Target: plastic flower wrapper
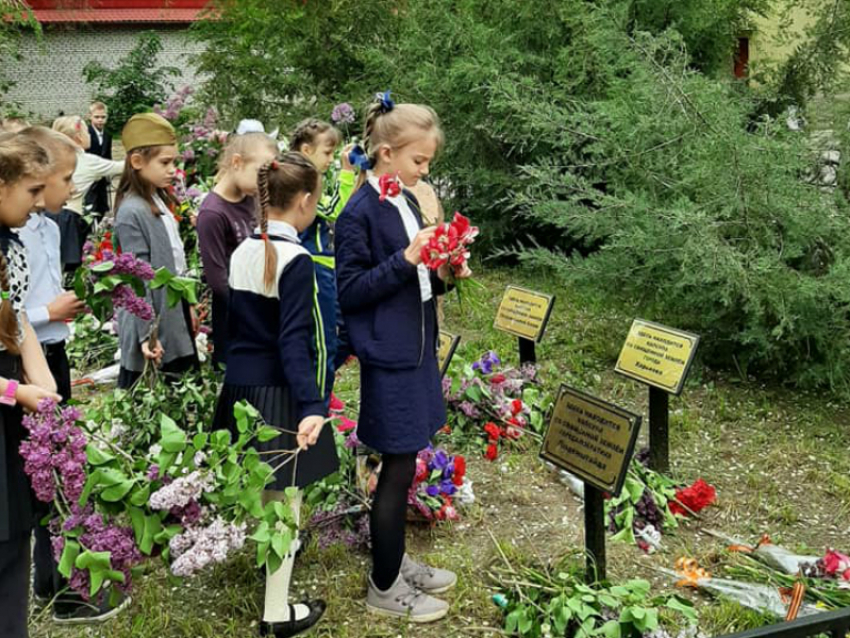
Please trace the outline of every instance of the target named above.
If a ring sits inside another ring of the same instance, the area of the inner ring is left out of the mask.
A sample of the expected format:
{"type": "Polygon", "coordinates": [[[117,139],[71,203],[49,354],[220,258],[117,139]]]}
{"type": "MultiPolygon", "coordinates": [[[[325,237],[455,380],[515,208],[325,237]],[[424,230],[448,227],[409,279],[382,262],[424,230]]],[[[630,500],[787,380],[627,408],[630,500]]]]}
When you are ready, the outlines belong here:
{"type": "MultiPolygon", "coordinates": [[[[785,619],[791,599],[777,588],[772,586],[711,577],[710,573],[700,567],[694,559],[679,558],[676,564],[676,571],[661,569],[660,571],[676,579],[676,586],[699,589],[711,594],[732,600],[746,607],[762,613],[768,613],[785,619]]],[[[804,603],[800,608],[798,617],[810,616],[821,612],[816,606],[804,603]]]]}
{"type": "Polygon", "coordinates": [[[805,570],[808,566],[817,564],[820,559],[818,556],[800,555],[780,545],[773,544],[769,535],[764,534],[757,543],[753,544],[739,538],[730,536],[716,530],[705,530],[711,535],[727,542],[729,551],[735,553],[741,553],[749,555],[763,563],[772,569],[791,575],[797,575],[801,569],[805,570]]]}

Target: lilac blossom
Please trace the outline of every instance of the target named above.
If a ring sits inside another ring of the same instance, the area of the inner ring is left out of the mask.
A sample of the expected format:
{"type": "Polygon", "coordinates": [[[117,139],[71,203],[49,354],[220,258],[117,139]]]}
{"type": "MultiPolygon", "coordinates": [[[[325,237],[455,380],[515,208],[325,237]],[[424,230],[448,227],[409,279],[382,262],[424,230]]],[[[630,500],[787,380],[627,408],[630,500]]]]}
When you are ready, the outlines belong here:
{"type": "Polygon", "coordinates": [[[113,289],[112,294],[113,308],[123,308],[128,312],[136,316],[144,321],[151,321],[155,315],[152,307],[145,299],[138,297],[130,286],[125,284],[120,284],[113,289]]]}
{"type": "Polygon", "coordinates": [[[356,117],[354,108],[348,102],[344,102],[336,105],[332,110],[331,119],[335,124],[351,124],[355,122],[356,117]]]}
{"type": "MultiPolygon", "coordinates": [[[[152,266],[147,262],[137,258],[131,253],[124,253],[116,254],[106,249],[103,253],[103,262],[107,261],[112,262],[113,266],[111,271],[107,274],[119,274],[135,276],[145,281],[149,281],[155,278],[155,272],[152,266]]],[[[94,265],[102,262],[95,262],[94,265]]]]}
{"type": "Polygon", "coordinates": [[[217,111],[214,107],[210,107],[207,111],[204,118],[203,125],[206,129],[211,130],[215,129],[218,122],[218,118],[219,116],[217,111]]]}
{"type": "Polygon", "coordinates": [[[204,514],[204,510],[196,500],[192,500],[185,507],[175,507],[170,509],[169,514],[179,521],[184,527],[188,527],[196,525],[200,522],[204,514]]]}
{"type": "Polygon", "coordinates": [[[24,417],[23,424],[30,434],[28,440],[21,443],[20,453],[24,460],[24,471],[29,477],[34,491],[38,499],[44,502],[52,502],[56,495],[57,488],[61,487],[64,497],[70,502],[78,501],[86,481],[86,452],[87,438],[83,432],[76,424],[80,417],[80,411],[74,407],[66,407],[57,414],[57,403],[51,399],[43,399],[39,402],[37,412],[24,417]]]}
{"type": "MultiPolygon", "coordinates": [[[[90,505],[82,509],[75,503],[72,507],[72,514],[66,520],[63,526],[63,531],[68,532],[75,530],[79,531],[78,541],[83,548],[95,552],[109,552],[111,569],[121,572],[124,576],[124,583],[114,583],[119,590],[126,592],[131,588],[132,568],[144,559],[136,544],[133,530],[128,527],[123,527],[99,514],[93,513],[90,505]]],[[[90,579],[88,571],[73,568],[69,585],[87,601],[90,596],[90,579]]],[[[60,562],[66,540],[61,536],[54,536],[51,541],[55,559],[60,562]]]]}
{"type": "Polygon", "coordinates": [[[481,414],[480,410],[472,403],[469,401],[462,401],[457,406],[460,411],[466,416],[470,418],[480,418],[481,414]]]}
{"type": "Polygon", "coordinates": [[[185,476],[176,479],[169,484],[162,487],[151,495],[149,502],[152,509],[157,510],[170,510],[187,506],[191,501],[199,499],[203,493],[211,491],[214,487],[213,479],[207,474],[196,470],[185,476]]]}
{"type": "Polygon", "coordinates": [[[246,527],[245,523],[240,524],[228,523],[217,517],[208,527],[192,527],[172,538],[169,545],[173,561],[171,567],[172,573],[178,576],[185,577],[193,575],[211,564],[224,562],[231,552],[240,550],[244,545],[246,537],[246,527]]]}

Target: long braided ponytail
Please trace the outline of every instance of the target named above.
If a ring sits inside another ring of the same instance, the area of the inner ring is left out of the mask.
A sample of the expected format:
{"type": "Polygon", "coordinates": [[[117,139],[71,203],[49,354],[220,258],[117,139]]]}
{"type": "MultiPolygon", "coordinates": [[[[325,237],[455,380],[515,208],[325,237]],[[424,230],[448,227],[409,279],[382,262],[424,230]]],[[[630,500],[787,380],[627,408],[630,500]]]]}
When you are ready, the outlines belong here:
{"type": "Polygon", "coordinates": [[[262,166],[258,173],[259,223],[262,238],[265,244],[264,284],[267,291],[272,290],[275,284],[277,267],[277,253],[268,236],[268,216],[270,207],[285,210],[291,206],[298,195],[302,194],[313,193],[319,184],[319,174],[314,164],[304,154],[290,151],[262,166]]]}
{"type": "Polygon", "coordinates": [[[261,235],[264,245],[264,284],[267,292],[271,290],[274,283],[277,267],[277,254],[268,237],[268,209],[270,204],[269,191],[269,171],[275,171],[280,167],[277,159],[272,161],[260,167],[258,174],[259,220],[261,235]]]}

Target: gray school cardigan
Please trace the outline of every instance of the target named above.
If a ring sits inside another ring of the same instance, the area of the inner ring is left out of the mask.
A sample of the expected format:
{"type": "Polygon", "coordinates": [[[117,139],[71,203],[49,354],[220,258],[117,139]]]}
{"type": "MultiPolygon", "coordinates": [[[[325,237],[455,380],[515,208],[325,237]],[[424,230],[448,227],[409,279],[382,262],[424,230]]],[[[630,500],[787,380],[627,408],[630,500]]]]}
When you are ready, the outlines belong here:
{"type": "MultiPolygon", "coordinates": [[[[140,197],[132,195],[124,199],[116,213],[114,236],[116,246],[126,253],[131,253],[150,264],[155,270],[164,267],[175,273],[175,265],[169,237],[163,220],[152,212],[150,205],[140,197]]],[[[193,342],[181,304],[167,308],[165,289],[154,290],[146,289],[146,299],[160,318],[158,337],[164,351],[163,363],[194,354],[193,342]]],[[[142,320],[122,309],[117,312],[119,343],[121,350],[121,366],[129,371],[141,372],[144,368],[145,360],[141,352],[141,343],[149,339],[154,322],[142,320]]]]}

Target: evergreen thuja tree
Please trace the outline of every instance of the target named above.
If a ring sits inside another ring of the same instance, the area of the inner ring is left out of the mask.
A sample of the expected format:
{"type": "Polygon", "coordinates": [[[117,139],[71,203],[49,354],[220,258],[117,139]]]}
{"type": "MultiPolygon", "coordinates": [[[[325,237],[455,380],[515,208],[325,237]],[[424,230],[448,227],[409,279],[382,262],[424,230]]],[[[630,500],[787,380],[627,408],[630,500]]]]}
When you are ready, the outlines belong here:
{"type": "Polygon", "coordinates": [[[552,248],[528,247],[520,253],[527,262],[552,267],[566,279],[636,304],[646,318],[694,330],[704,337],[700,350],[708,360],[746,374],[754,373],[804,385],[828,385],[846,392],[850,387],[850,314],[850,218],[836,207],[835,197],[803,179],[813,160],[804,138],[787,130],[783,123],[767,118],[751,122],[753,98],[736,83],[713,80],[693,70],[681,39],[671,33],[664,36],[610,32],[601,41],[619,51],[618,65],[595,100],[582,100],[549,91],[550,99],[530,105],[513,97],[515,117],[522,119],[532,135],[550,139],[553,152],[522,168],[522,185],[515,190],[514,203],[535,224],[572,239],[578,236],[598,248],[589,255],[552,248]]]}

